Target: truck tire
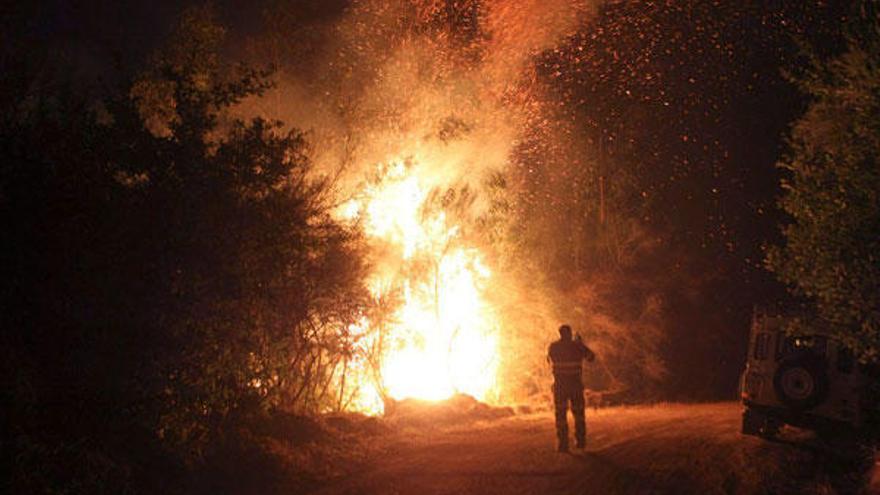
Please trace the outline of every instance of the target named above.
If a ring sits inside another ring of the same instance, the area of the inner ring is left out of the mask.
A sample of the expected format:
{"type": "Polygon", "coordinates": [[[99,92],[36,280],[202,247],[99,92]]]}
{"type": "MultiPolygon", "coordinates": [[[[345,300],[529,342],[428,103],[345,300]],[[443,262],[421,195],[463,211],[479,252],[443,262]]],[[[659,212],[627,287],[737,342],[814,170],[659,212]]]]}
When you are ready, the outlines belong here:
{"type": "Polygon", "coordinates": [[[774,389],[779,400],[791,408],[800,411],[807,410],[823,402],[828,394],[829,383],[824,360],[816,356],[805,355],[792,358],[781,363],[774,376],[774,389]]]}

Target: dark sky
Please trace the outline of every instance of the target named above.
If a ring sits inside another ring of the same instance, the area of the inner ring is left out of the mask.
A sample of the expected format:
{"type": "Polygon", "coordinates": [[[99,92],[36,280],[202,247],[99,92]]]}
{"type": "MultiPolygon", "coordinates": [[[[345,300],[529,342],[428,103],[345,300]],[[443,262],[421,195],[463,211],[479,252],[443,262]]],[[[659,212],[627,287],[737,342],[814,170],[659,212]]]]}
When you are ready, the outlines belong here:
{"type": "MultiPolygon", "coordinates": [[[[23,46],[34,58],[45,59],[51,65],[66,60],[85,78],[112,76],[114,65],[121,60],[127,70],[132,70],[160,45],[172,30],[177,16],[189,6],[209,4],[213,6],[220,22],[229,28],[233,40],[258,35],[264,20],[265,7],[275,3],[282,4],[305,24],[330,19],[341,14],[347,2],[339,0],[295,0],[287,2],[232,0],[199,1],[151,0],[107,1],[95,0],[51,0],[43,2],[5,2],[2,8],[3,44],[8,47],[23,46]]],[[[7,63],[5,57],[0,63],[7,63]]]]}

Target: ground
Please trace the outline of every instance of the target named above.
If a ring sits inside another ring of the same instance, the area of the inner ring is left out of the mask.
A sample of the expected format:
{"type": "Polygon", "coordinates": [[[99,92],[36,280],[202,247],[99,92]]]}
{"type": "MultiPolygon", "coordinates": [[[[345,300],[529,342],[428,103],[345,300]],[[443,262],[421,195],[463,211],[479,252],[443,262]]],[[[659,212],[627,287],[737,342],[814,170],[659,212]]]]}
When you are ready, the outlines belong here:
{"type": "Polygon", "coordinates": [[[772,442],[739,434],[742,406],[735,403],[692,405],[664,405],[588,410],[588,444],[586,450],[562,454],[555,452],[553,421],[549,412],[513,416],[493,420],[443,426],[401,426],[375,440],[381,444],[365,469],[329,482],[316,492],[322,494],[415,494],[594,494],[726,493],[746,494],[757,493],[870,493],[873,459],[859,460],[829,450],[809,432],[790,429],[783,432],[780,440],[772,442]]]}

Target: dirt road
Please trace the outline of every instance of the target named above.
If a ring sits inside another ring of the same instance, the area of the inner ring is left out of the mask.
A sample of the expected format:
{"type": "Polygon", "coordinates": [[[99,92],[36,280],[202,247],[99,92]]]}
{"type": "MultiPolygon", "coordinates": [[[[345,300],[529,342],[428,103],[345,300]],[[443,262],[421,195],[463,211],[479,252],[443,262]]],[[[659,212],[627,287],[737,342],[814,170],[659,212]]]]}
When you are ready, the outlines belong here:
{"type": "Polygon", "coordinates": [[[588,410],[588,445],[586,450],[563,455],[555,452],[552,418],[547,412],[463,426],[399,431],[382,440],[388,443],[369,469],[326,486],[320,494],[406,494],[421,495],[444,494],[568,494],[753,493],[867,493],[873,462],[848,460],[824,450],[811,434],[794,430],[784,430],[781,441],[771,442],[739,435],[741,406],[734,403],[700,405],[666,405],[588,410]]]}

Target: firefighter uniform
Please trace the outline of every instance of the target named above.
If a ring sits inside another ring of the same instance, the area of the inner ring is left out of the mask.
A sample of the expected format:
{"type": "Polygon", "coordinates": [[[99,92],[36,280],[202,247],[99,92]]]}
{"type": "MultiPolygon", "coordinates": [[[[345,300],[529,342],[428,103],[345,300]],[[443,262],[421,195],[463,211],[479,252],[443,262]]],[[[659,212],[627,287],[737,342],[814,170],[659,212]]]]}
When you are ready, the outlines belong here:
{"type": "Polygon", "coordinates": [[[591,361],[595,358],[593,352],[582,343],[579,338],[577,340],[561,339],[552,343],[548,351],[548,359],[552,362],[554,379],[553,390],[555,418],[559,450],[564,451],[568,449],[568,433],[567,412],[569,404],[574,418],[576,443],[579,448],[584,447],[586,434],[584,388],[582,382],[582,363],[584,359],[591,361]]]}

